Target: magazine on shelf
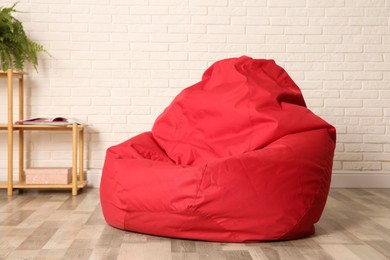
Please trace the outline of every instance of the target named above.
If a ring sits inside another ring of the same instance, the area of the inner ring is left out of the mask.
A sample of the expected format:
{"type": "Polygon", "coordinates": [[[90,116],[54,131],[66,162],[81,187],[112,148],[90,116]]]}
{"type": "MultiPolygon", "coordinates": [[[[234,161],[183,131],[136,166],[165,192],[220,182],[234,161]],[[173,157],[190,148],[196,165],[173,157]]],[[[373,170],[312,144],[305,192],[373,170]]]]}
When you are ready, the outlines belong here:
{"type": "Polygon", "coordinates": [[[63,126],[67,125],[80,124],[80,123],[74,120],[62,117],[56,117],[52,118],[33,118],[29,119],[21,120],[16,121],[16,124],[31,125],[54,125],[63,126]]]}

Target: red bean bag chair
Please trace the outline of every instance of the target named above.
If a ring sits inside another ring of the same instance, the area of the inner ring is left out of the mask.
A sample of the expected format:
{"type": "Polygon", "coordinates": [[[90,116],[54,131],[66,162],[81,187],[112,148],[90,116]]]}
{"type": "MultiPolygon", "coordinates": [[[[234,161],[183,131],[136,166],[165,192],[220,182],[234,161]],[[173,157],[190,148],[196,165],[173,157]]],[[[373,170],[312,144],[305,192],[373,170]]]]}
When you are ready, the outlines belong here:
{"type": "Polygon", "coordinates": [[[330,184],[335,140],[335,129],[308,109],[299,89],[285,71],[271,60],[253,59],[245,56],[218,61],[205,71],[200,82],[183,90],[156,120],[151,132],[145,132],[107,150],[101,181],[101,203],[104,216],[108,224],[121,229],[162,236],[226,242],[285,240],[305,237],[314,233],[314,225],[319,219],[325,205],[330,184]]]}

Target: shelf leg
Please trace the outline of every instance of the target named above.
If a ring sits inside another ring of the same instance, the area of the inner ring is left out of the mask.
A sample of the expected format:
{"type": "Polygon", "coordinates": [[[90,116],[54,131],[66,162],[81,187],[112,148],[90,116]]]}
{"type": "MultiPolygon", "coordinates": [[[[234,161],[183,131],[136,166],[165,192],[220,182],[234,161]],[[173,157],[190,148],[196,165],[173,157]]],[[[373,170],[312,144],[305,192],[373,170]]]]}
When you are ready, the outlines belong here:
{"type": "Polygon", "coordinates": [[[85,179],[84,172],[84,127],[82,127],[80,128],[79,141],[79,170],[80,180],[82,183],[85,179]]]}
{"type": "Polygon", "coordinates": [[[77,124],[73,124],[72,127],[72,195],[77,195],[78,190],[77,183],[78,182],[77,177],[77,153],[78,133],[78,126],[77,124]]]}
{"type": "Polygon", "coordinates": [[[13,192],[13,85],[13,74],[12,69],[7,70],[8,86],[8,138],[8,177],[7,190],[7,194],[8,196],[12,196],[13,192]]]}
{"type": "Polygon", "coordinates": [[[23,120],[24,118],[24,90],[23,75],[22,78],[20,78],[18,82],[19,82],[19,120],[23,120]]]}
{"type": "MultiPolygon", "coordinates": [[[[24,180],[24,173],[23,175],[24,167],[24,131],[20,129],[19,134],[19,183],[23,182],[24,180]]],[[[23,77],[19,79],[19,120],[23,120],[24,118],[24,86],[23,77]]]]}
{"type": "Polygon", "coordinates": [[[25,131],[21,130],[19,132],[19,183],[23,182],[24,180],[24,176],[23,172],[24,166],[24,132],[25,131]]]}

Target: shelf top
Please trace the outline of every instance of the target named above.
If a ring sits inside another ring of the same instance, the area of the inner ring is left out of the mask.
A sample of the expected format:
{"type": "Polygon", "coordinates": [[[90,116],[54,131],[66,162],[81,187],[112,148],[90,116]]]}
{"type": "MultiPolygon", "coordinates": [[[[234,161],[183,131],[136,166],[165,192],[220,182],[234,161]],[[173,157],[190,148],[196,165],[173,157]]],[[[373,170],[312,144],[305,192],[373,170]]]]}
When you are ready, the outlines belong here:
{"type": "MultiPolygon", "coordinates": [[[[13,71],[12,73],[13,77],[18,78],[22,78],[24,77],[22,76],[27,74],[24,72],[13,71]]],[[[4,71],[0,70],[0,77],[2,78],[6,78],[8,76],[8,72],[6,71],[4,71]]]]}

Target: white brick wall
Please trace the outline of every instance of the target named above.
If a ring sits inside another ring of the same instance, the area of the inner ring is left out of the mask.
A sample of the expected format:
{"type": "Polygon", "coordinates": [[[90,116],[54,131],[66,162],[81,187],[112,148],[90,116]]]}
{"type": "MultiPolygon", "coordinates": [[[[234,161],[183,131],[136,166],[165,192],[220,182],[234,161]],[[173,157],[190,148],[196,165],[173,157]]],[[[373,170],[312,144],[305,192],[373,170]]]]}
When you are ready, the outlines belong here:
{"type": "MultiPolygon", "coordinates": [[[[123,141],[143,131],[149,130],[155,118],[180,90],[198,81],[203,71],[214,61],[229,57],[247,55],[256,58],[274,59],[286,69],[302,90],[309,106],[313,111],[336,126],[338,130],[338,141],[334,167],[334,171],[389,173],[390,169],[390,1],[386,0],[338,0],[326,1],[304,0],[211,0],[131,0],[21,0],[16,8],[26,12],[17,14],[31,37],[45,46],[52,56],[41,55],[38,75],[29,67],[26,85],[28,98],[26,112],[28,117],[45,116],[68,116],[89,124],[86,149],[87,167],[100,173],[106,148],[123,141]]],[[[30,152],[26,155],[30,160],[29,165],[69,165],[69,137],[65,134],[32,133],[28,136],[30,152]]],[[[0,176],[5,176],[6,158],[5,132],[0,134],[0,176]]],[[[5,91],[4,86],[0,91],[0,118],[3,122],[6,118],[5,91]]],[[[1,5],[9,6],[14,1],[2,1],[1,5]]]]}

